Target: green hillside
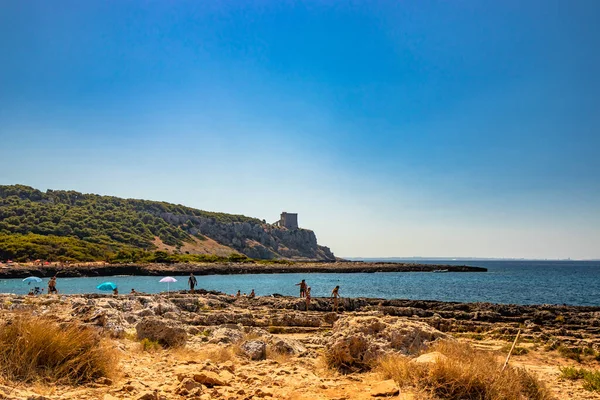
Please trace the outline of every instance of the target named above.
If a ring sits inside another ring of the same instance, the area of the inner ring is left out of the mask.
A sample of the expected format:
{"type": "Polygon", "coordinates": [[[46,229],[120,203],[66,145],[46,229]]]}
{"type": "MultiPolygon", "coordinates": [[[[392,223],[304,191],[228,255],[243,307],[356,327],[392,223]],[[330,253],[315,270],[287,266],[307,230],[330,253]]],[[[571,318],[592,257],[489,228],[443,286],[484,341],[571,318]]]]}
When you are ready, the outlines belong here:
{"type": "MultiPolygon", "coordinates": [[[[198,232],[194,235],[189,233],[193,223],[189,220],[176,223],[168,222],[161,215],[170,214],[174,215],[207,218],[219,223],[248,222],[254,224],[263,224],[260,220],[239,215],[209,212],[163,202],[129,199],[80,193],[73,191],[59,191],[49,190],[45,193],[33,188],[21,185],[0,186],[0,259],[12,258],[16,260],[35,259],[75,260],[84,261],[120,258],[131,261],[155,257],[153,242],[157,236],[164,244],[179,247],[186,241],[191,241],[193,236],[204,239],[198,232]]],[[[179,259],[191,258],[189,255],[181,255],[179,259]]],[[[158,257],[164,257],[164,253],[159,252],[158,257]]]]}

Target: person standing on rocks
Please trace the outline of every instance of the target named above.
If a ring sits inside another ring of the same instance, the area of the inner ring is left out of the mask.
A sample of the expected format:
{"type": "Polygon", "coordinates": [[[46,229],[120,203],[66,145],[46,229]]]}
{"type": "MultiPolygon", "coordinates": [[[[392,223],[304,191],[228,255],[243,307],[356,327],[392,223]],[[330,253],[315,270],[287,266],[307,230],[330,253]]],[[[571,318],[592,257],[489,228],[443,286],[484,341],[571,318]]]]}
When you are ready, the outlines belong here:
{"type": "Polygon", "coordinates": [[[331,297],[333,298],[334,306],[334,310],[337,314],[338,310],[339,300],[339,285],[332,290],[331,297]]]}
{"type": "Polygon", "coordinates": [[[306,296],[306,294],[307,286],[305,281],[304,279],[299,283],[295,284],[295,286],[300,286],[300,297],[302,298],[306,296]]]}
{"type": "Polygon", "coordinates": [[[57,293],[58,295],[58,291],[56,287],[56,276],[54,276],[49,280],[48,285],[48,294],[57,293]]]}
{"type": "Polygon", "coordinates": [[[190,273],[190,276],[188,280],[188,283],[190,287],[191,293],[194,293],[194,289],[197,284],[197,280],[193,274],[194,273],[190,273]]]}
{"type": "Polygon", "coordinates": [[[305,295],[306,311],[308,311],[311,298],[311,289],[308,285],[305,290],[305,295]]]}

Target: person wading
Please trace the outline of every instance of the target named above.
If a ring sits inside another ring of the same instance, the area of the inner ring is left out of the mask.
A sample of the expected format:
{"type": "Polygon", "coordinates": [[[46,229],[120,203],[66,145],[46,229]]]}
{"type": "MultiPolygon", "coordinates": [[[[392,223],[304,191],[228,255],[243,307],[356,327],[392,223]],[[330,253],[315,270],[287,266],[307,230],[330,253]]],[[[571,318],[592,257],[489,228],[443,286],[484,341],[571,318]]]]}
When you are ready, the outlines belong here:
{"type": "Polygon", "coordinates": [[[305,281],[304,279],[299,283],[295,284],[295,286],[300,286],[300,297],[302,298],[306,296],[306,294],[307,286],[305,281]]]}
{"type": "Polygon", "coordinates": [[[56,287],[56,276],[54,276],[49,280],[48,285],[48,294],[57,293],[58,293],[58,291],[56,287]]]}
{"type": "Polygon", "coordinates": [[[190,273],[190,277],[188,279],[188,283],[190,287],[191,293],[194,293],[194,289],[197,284],[197,280],[193,274],[194,273],[190,273]]]}

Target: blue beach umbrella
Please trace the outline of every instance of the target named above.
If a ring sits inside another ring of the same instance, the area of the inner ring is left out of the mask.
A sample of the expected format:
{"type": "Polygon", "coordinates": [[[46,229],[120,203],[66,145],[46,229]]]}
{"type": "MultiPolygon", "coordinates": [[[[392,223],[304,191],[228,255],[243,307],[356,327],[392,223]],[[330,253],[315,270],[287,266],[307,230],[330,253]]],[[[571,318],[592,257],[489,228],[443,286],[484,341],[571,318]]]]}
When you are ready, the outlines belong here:
{"type": "Polygon", "coordinates": [[[28,282],[26,283],[31,284],[31,282],[38,283],[42,282],[42,279],[38,277],[32,276],[26,278],[25,279],[24,277],[23,282],[28,282]]]}
{"type": "Polygon", "coordinates": [[[116,289],[117,287],[117,285],[111,282],[104,282],[97,286],[98,291],[99,290],[104,291],[112,291],[116,289]]]}

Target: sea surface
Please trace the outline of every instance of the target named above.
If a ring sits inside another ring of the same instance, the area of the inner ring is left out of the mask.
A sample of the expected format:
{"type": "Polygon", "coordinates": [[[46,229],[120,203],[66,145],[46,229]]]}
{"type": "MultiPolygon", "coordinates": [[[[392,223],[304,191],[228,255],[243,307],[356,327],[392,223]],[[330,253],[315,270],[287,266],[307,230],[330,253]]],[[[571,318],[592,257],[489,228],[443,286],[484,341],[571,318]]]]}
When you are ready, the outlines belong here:
{"type": "MultiPolygon", "coordinates": [[[[412,260],[394,259],[399,262],[480,266],[488,268],[488,272],[478,273],[451,272],[445,273],[415,272],[359,273],[256,274],[244,275],[221,275],[197,276],[199,287],[233,294],[239,290],[243,293],[249,293],[254,288],[257,295],[270,295],[276,293],[286,295],[298,295],[300,289],[294,285],[304,278],[312,289],[313,297],[329,296],[333,288],[339,284],[341,297],[359,297],[411,299],[468,302],[487,302],[513,304],[559,304],[600,306],[600,261],[574,261],[454,260],[426,259],[412,260]]],[[[112,276],[114,277],[59,278],[56,285],[60,293],[102,293],[95,287],[106,280],[118,285],[121,294],[127,293],[133,288],[139,292],[154,293],[186,289],[187,276],[173,276],[179,281],[169,284],[158,282],[162,277],[150,276],[112,276]]],[[[26,294],[35,284],[28,285],[19,279],[0,280],[0,293],[11,293],[26,294]]],[[[47,277],[39,286],[47,290],[47,277]]]]}

